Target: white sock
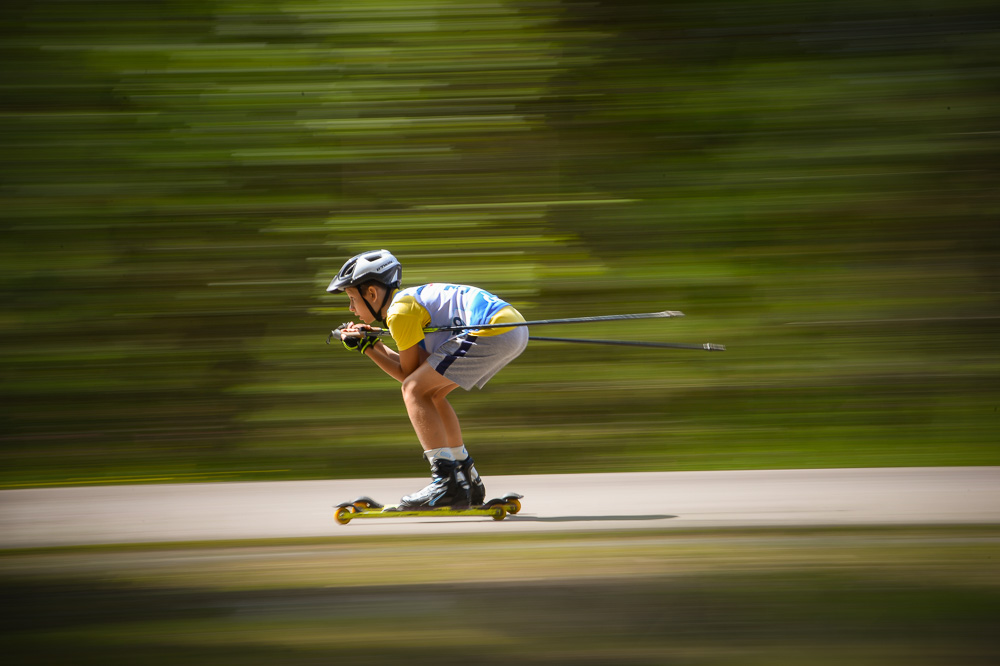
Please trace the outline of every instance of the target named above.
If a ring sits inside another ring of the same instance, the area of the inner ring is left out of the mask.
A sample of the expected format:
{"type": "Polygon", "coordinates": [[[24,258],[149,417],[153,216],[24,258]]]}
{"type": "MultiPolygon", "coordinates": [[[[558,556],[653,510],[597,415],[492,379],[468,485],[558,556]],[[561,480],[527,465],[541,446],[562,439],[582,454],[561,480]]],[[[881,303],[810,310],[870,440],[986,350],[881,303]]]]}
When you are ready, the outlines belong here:
{"type": "Polygon", "coordinates": [[[424,455],[429,462],[438,459],[453,461],[455,460],[453,449],[447,448],[436,448],[438,449],[425,450],[424,455]]]}

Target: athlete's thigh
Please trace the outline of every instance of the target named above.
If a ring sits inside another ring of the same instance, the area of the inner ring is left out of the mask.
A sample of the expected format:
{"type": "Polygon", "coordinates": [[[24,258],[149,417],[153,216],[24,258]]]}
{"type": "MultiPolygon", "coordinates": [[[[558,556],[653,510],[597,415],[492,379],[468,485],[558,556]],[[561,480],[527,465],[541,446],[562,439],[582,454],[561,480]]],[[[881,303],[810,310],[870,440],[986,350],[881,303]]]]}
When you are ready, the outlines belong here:
{"type": "Polygon", "coordinates": [[[459,388],[457,384],[439,373],[429,364],[424,362],[410,375],[406,378],[408,383],[412,382],[414,388],[423,393],[438,396],[445,395],[456,388],[459,388]]]}

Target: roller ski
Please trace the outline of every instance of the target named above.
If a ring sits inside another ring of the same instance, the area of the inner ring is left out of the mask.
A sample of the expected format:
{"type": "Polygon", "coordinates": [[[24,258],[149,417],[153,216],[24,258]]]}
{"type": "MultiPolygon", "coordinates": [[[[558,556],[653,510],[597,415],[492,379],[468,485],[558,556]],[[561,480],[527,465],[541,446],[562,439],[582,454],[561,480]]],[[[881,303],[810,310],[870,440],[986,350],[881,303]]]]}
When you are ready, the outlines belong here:
{"type": "Polygon", "coordinates": [[[431,507],[427,506],[410,507],[402,503],[397,505],[383,505],[366,496],[337,505],[334,516],[337,523],[344,525],[355,519],[384,518],[420,518],[437,517],[446,518],[472,516],[489,517],[496,521],[504,520],[508,514],[512,515],[520,512],[522,495],[515,493],[508,493],[499,498],[492,499],[480,505],[431,507]]]}
{"type": "Polygon", "coordinates": [[[520,499],[524,496],[514,493],[509,493],[500,498],[485,501],[485,487],[474,466],[474,462],[471,457],[462,461],[435,459],[431,461],[432,471],[431,483],[419,492],[403,497],[398,505],[383,505],[368,497],[362,497],[337,505],[334,518],[340,524],[346,524],[355,518],[449,517],[472,516],[487,516],[497,520],[503,520],[507,514],[516,514],[520,509],[520,499]]]}

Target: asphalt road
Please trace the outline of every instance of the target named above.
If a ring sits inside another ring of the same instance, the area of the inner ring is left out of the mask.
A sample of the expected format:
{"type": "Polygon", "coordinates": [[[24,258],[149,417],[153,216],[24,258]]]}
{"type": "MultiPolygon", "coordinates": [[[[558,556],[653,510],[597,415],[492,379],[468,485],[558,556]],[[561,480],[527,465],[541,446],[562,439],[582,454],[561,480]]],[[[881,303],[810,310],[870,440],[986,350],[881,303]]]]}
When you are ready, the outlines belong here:
{"type": "Polygon", "coordinates": [[[1000,524],[1000,467],[951,467],[557,475],[485,477],[489,498],[512,490],[524,495],[522,512],[501,522],[479,517],[355,520],[344,527],[333,522],[333,505],[365,494],[388,504],[426,484],[425,478],[321,481],[105,486],[0,491],[0,549],[94,544],[406,534],[431,534],[635,529],[954,524],[1000,524]]]}

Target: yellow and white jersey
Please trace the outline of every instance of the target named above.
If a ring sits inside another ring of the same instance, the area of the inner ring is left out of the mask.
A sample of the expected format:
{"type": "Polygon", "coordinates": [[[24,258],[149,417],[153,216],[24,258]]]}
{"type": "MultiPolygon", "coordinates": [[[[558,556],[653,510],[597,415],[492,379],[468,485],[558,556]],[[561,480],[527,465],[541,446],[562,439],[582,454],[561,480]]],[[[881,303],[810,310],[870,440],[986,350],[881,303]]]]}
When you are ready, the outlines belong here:
{"type": "MultiPolygon", "coordinates": [[[[427,352],[433,353],[438,347],[457,334],[452,332],[423,333],[423,329],[430,327],[517,323],[525,321],[518,311],[509,304],[487,291],[471,286],[442,283],[432,283],[397,291],[394,295],[387,311],[386,321],[391,335],[401,351],[420,343],[427,352]]],[[[480,336],[500,335],[511,328],[497,328],[470,332],[480,336]]]]}

